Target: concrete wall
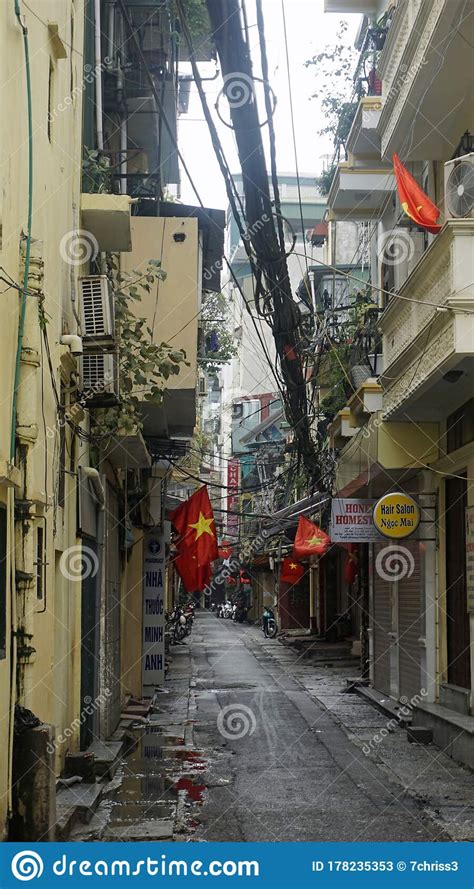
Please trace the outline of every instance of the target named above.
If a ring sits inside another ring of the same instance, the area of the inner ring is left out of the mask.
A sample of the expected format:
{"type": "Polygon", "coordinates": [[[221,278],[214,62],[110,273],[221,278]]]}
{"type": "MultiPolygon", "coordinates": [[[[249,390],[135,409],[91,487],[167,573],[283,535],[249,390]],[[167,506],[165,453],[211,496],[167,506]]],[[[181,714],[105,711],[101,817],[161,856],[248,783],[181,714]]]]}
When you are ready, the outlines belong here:
{"type": "Polygon", "coordinates": [[[184,349],[190,366],[182,368],[179,374],[170,378],[166,384],[169,389],[194,389],[196,384],[198,317],[200,302],[199,268],[200,256],[198,225],[197,220],[192,218],[178,218],[134,217],[132,221],[132,252],[121,254],[121,268],[125,273],[146,272],[147,263],[152,259],[160,260],[167,277],[164,281],[158,281],[149,294],[144,292],[141,301],[132,305],[138,316],[145,317],[153,332],[154,343],[169,342],[178,349],[184,349]],[[174,241],[175,234],[186,236],[183,241],[174,241]]]}
{"type": "MultiPolygon", "coordinates": [[[[30,48],[33,113],[33,149],[34,161],[32,270],[39,275],[35,280],[43,291],[51,360],[50,368],[38,320],[38,297],[28,297],[23,356],[18,397],[18,425],[25,428],[16,462],[19,468],[17,497],[31,501],[31,513],[38,517],[19,522],[13,537],[13,497],[5,485],[5,473],[1,471],[0,501],[8,504],[10,519],[8,539],[7,639],[18,627],[32,635],[28,643],[35,651],[20,660],[18,697],[21,703],[35,712],[42,721],[56,725],[56,736],[62,735],[79,712],[80,650],[80,583],[68,581],[58,569],[62,551],[75,543],[75,478],[65,476],[64,505],[58,504],[59,429],[56,420],[56,404],[51,377],[60,390],[60,358],[68,350],[58,344],[62,332],[75,332],[71,296],[81,269],[68,261],[68,234],[80,227],[78,209],[80,202],[82,111],[82,63],[84,8],[81,0],[43,0],[39,17],[23,7],[30,48]],[[36,599],[36,542],[39,527],[45,528],[46,601],[36,599]],[[48,29],[48,22],[56,23],[68,57],[60,59],[48,29]],[[15,602],[11,569],[32,575],[19,585],[15,602]]],[[[18,283],[22,277],[20,244],[22,232],[27,231],[28,171],[27,105],[22,31],[14,15],[14,4],[5,2],[0,5],[0,78],[3,85],[0,113],[1,145],[0,219],[2,228],[0,263],[8,276],[18,283]]],[[[2,293],[2,318],[0,358],[0,402],[2,409],[0,428],[0,464],[3,468],[10,458],[11,410],[20,299],[17,289],[11,288],[2,293]]],[[[12,751],[9,720],[4,714],[0,726],[0,834],[5,824],[8,801],[7,785],[12,751]]],[[[5,660],[0,660],[0,688],[5,713],[14,702],[16,691],[10,689],[10,647],[5,660]]],[[[59,745],[55,768],[59,770],[66,745],[59,745]]],[[[67,742],[70,747],[77,747],[78,729],[67,742]]],[[[63,371],[63,381],[69,386],[71,365],[63,371]]],[[[68,469],[74,469],[74,457],[70,458],[68,469]]]]}

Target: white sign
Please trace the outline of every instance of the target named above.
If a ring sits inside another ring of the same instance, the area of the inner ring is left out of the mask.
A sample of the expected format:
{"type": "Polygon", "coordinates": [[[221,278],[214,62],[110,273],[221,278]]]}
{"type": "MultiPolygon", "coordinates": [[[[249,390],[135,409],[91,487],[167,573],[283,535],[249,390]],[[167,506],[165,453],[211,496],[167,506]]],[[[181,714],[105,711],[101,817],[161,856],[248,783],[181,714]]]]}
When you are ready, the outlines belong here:
{"type": "Polygon", "coordinates": [[[365,499],[333,498],[331,506],[331,523],[330,536],[332,542],[346,542],[359,543],[379,541],[383,538],[374,525],[372,516],[375,499],[365,499]]]}
{"type": "Polygon", "coordinates": [[[162,530],[157,529],[147,532],[144,537],[143,581],[142,676],[142,694],[146,697],[153,696],[155,686],[163,684],[164,680],[165,652],[164,642],[165,626],[165,604],[164,600],[165,584],[165,535],[162,530]]]}

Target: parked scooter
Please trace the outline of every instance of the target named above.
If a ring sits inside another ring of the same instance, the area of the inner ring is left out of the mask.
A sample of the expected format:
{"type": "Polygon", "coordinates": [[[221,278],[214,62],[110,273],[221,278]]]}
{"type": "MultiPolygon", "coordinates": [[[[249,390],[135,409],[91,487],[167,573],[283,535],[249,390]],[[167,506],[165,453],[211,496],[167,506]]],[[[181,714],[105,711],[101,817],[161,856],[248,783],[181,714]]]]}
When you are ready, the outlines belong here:
{"type": "Polygon", "coordinates": [[[172,612],[166,615],[166,631],[170,633],[172,642],[177,643],[183,641],[186,635],[186,618],[181,607],[176,607],[172,612]]]}
{"type": "Polygon", "coordinates": [[[193,604],[189,603],[184,609],[183,614],[186,621],[186,625],[185,629],[186,631],[186,635],[190,635],[192,631],[193,624],[194,618],[194,608],[193,604]]]}
{"type": "Polygon", "coordinates": [[[223,609],[223,615],[224,619],[231,619],[233,612],[233,606],[232,602],[228,601],[227,600],[224,604],[223,609]]]}
{"type": "Polygon", "coordinates": [[[277,634],[278,628],[274,613],[272,609],[265,606],[262,619],[262,630],[266,638],[274,638],[277,634]]]}

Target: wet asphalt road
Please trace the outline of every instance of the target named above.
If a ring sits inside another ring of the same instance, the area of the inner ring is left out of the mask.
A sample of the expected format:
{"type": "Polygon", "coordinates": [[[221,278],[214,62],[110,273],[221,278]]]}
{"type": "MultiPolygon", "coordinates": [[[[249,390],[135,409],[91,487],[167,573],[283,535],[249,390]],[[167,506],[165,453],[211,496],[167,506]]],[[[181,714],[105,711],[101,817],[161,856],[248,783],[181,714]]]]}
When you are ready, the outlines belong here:
{"type": "Polygon", "coordinates": [[[258,630],[218,619],[214,615],[199,611],[189,645],[193,661],[194,731],[195,745],[209,756],[206,802],[200,808],[195,839],[218,841],[428,841],[448,839],[417,803],[394,784],[389,786],[383,772],[355,746],[327,711],[285,668],[280,656],[282,647],[276,640],[265,640],[258,630]]]}

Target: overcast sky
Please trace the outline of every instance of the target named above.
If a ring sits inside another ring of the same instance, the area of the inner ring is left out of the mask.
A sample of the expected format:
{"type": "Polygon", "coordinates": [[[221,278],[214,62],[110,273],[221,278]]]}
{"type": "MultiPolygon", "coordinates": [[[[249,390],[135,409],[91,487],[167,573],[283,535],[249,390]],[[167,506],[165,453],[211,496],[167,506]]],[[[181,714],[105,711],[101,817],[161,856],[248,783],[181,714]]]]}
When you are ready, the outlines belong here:
{"type": "MultiPolygon", "coordinates": [[[[317,131],[324,125],[317,101],[310,98],[317,85],[321,86],[316,66],[305,67],[304,62],[329,44],[334,44],[340,16],[323,13],[323,0],[284,0],[286,17],[299,172],[317,176],[322,168],[323,156],[331,153],[331,141],[318,136],[317,131]]],[[[271,86],[277,98],[277,106],[274,118],[277,142],[277,158],[279,172],[295,172],[295,160],[292,136],[288,83],[281,0],[263,0],[265,27],[271,86]]],[[[179,145],[204,203],[208,206],[225,208],[227,204],[224,185],[213,151],[196,88],[193,85],[188,114],[179,118],[179,145]]],[[[232,133],[216,118],[220,135],[232,172],[239,172],[239,166],[232,133]]],[[[213,108],[222,84],[220,77],[217,81],[204,83],[210,106],[213,108]]],[[[182,202],[195,203],[196,199],[185,173],[182,172],[182,202]]],[[[348,17],[350,25],[348,40],[354,38],[360,17],[353,15],[348,17]]],[[[214,63],[200,63],[201,76],[212,76],[215,71],[214,63]]],[[[249,26],[255,25],[256,18],[253,0],[247,0],[249,26]]],[[[253,58],[259,63],[258,35],[254,26],[253,58]]],[[[226,99],[222,99],[220,106],[223,116],[227,117],[226,99]]],[[[329,82],[323,86],[330,90],[332,86],[329,82]]]]}

